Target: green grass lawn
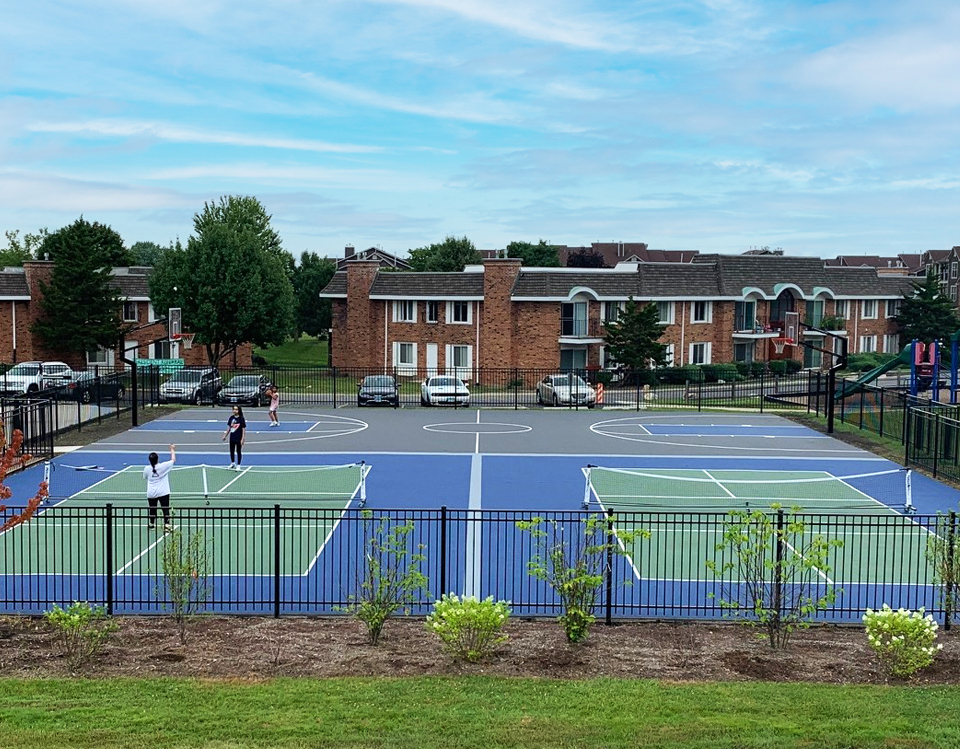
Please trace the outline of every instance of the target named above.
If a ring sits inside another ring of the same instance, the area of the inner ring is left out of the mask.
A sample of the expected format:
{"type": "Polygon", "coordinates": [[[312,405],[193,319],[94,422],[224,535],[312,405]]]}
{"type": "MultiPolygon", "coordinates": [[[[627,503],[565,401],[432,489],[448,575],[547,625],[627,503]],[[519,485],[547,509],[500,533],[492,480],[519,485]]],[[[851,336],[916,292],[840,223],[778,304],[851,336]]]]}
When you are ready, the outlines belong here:
{"type": "Polygon", "coordinates": [[[289,366],[293,367],[316,366],[326,366],[328,362],[328,341],[320,340],[310,336],[304,335],[298,340],[289,340],[283,344],[264,349],[254,348],[254,355],[263,357],[270,366],[289,366]]]}
{"type": "Polygon", "coordinates": [[[522,749],[653,747],[685,749],[833,747],[960,747],[960,688],[889,687],[746,683],[691,685],[645,681],[599,680],[575,681],[462,677],[458,678],[217,680],[209,679],[1,680],[0,685],[0,747],[35,749],[42,747],[152,747],[197,747],[478,748],[512,747],[522,749]]]}

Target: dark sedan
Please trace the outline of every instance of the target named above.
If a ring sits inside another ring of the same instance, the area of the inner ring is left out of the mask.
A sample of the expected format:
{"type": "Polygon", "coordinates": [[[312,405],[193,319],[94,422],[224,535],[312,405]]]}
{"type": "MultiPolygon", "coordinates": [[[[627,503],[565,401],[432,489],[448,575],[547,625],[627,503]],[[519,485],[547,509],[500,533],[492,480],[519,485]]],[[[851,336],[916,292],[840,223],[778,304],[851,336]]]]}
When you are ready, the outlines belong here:
{"type": "Polygon", "coordinates": [[[385,375],[366,376],[359,386],[357,402],[358,406],[378,404],[385,404],[399,407],[399,395],[397,382],[393,376],[385,375]]]}
{"type": "Polygon", "coordinates": [[[90,372],[80,372],[68,383],[56,387],[55,391],[59,397],[64,397],[77,400],[83,403],[100,402],[114,402],[122,400],[125,395],[125,383],[115,375],[97,376],[90,372]]]}
{"type": "Polygon", "coordinates": [[[239,375],[233,377],[228,383],[217,395],[217,402],[222,405],[250,405],[259,406],[267,404],[270,398],[266,391],[271,387],[271,382],[262,375],[239,375]]]}

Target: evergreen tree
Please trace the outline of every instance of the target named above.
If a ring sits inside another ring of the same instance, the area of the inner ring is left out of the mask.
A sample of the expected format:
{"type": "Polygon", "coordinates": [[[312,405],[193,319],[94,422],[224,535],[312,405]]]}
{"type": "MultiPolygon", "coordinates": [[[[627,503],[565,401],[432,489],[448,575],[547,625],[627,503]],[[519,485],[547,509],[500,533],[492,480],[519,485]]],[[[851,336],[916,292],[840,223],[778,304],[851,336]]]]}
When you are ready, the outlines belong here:
{"type": "Polygon", "coordinates": [[[912,293],[905,296],[896,320],[901,332],[901,346],[915,339],[928,343],[934,340],[949,341],[952,335],[960,328],[955,305],[941,290],[938,278],[933,274],[928,274],[922,283],[914,283],[912,293]]]}
{"type": "Polygon", "coordinates": [[[511,258],[521,258],[523,266],[534,267],[560,267],[559,248],[541,239],[537,245],[527,242],[511,242],[506,246],[507,256],[511,258]]]}
{"type": "Polygon", "coordinates": [[[105,267],[125,267],[133,264],[133,258],[126,248],[120,235],[109,226],[95,222],[91,224],[81,216],[76,222],[45,236],[37,252],[38,258],[43,259],[48,254],[50,259],[57,262],[62,249],[69,243],[76,243],[70,235],[80,232],[88,252],[96,256],[98,263],[105,267]]]}
{"type": "Polygon", "coordinates": [[[111,274],[111,265],[104,262],[106,256],[98,250],[98,243],[103,235],[102,230],[81,219],[58,233],[57,258],[52,270],[50,285],[41,282],[41,317],[34,323],[34,331],[50,348],[74,352],[81,355],[96,351],[99,347],[114,348],[121,335],[120,311],[122,302],[111,274]]]}
{"type": "Polygon", "coordinates": [[[466,237],[459,237],[447,236],[442,243],[436,244],[410,250],[409,262],[413,271],[424,272],[461,272],[467,264],[476,264],[481,262],[482,258],[472,242],[466,237]]]}
{"type": "Polygon", "coordinates": [[[331,327],[331,303],[329,299],[321,299],[318,294],[329,282],[336,271],[336,262],[327,258],[322,258],[316,253],[304,251],[301,255],[299,265],[294,269],[293,284],[297,300],[296,326],[297,332],[315,336],[323,335],[331,327]]]}
{"type": "Polygon", "coordinates": [[[666,346],[658,341],[665,330],[660,322],[656,303],[648,303],[641,307],[631,297],[615,322],[606,322],[604,335],[608,352],[613,359],[630,373],[636,373],[648,368],[651,363],[657,366],[665,366],[667,353],[666,346]]]}
{"type": "Polygon", "coordinates": [[[219,204],[205,204],[204,211],[194,217],[195,235],[189,238],[186,248],[175,247],[162,255],[150,279],[151,297],[159,310],[175,306],[182,308],[184,330],[195,333],[197,343],[205,345],[209,361],[215,364],[246,341],[259,346],[280,345],[293,330],[295,307],[293,288],[286,269],[283,250],[263,208],[255,198],[230,196],[221,199],[219,204]]]}
{"type": "Polygon", "coordinates": [[[159,258],[167,249],[153,242],[147,241],[133,243],[129,249],[130,260],[132,265],[154,267],[159,258]]]}

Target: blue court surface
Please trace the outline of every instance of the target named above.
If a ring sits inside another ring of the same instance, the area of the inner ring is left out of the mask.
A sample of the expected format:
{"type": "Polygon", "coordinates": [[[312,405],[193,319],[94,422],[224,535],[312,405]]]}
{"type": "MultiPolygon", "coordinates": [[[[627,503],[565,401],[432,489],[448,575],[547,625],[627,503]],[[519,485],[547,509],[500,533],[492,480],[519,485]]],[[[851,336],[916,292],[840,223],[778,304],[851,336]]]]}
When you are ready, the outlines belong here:
{"type": "MultiPolygon", "coordinates": [[[[511,443],[502,435],[484,452],[479,433],[464,441],[463,452],[335,450],[335,439],[303,444],[305,451],[263,449],[244,455],[243,469],[274,474],[261,498],[223,492],[246,474],[225,476],[227,451],[181,447],[177,468],[204,467],[202,489],[193,488],[190,502],[172,497],[176,525],[184,530],[201,528],[220,544],[211,573],[215,591],[210,610],[252,613],[319,613],[335,611],[356,588],[358,559],[363,552],[361,509],[413,518],[416,540],[424,545],[431,591],[421,610],[444,591],[508,599],[518,615],[556,615],[555,598],[526,574],[532,545],[515,520],[540,515],[561,518],[574,533],[585,513],[613,512],[615,530],[647,530],[651,539],[627,547],[614,559],[614,616],[717,617],[721,584],[709,576],[704,563],[713,556],[727,509],[767,509],[772,501],[827,517],[811,520],[810,529],[845,543],[819,584],[841,588],[837,604],[824,619],[858,622],[864,608],[890,604],[936,609],[936,589],[923,553],[937,513],[957,509],[960,495],[955,489],[901,467],[867,453],[843,449],[807,457],[773,457],[768,454],[552,454],[544,442],[515,443],[516,452],[496,451],[511,443]],[[363,464],[364,484],[326,493],[319,476],[298,469],[363,464]],[[603,488],[588,483],[589,465],[611,469],[623,482],[603,488]],[[294,479],[310,487],[294,492],[294,479]]],[[[165,537],[145,531],[146,502],[138,480],[145,450],[88,449],[57,457],[50,473],[52,502],[26,527],[0,534],[0,611],[39,611],[76,597],[104,600],[108,583],[113,609],[121,613],[156,612],[156,559],[165,537]],[[106,501],[112,506],[109,544],[103,528],[106,501]],[[32,546],[59,546],[58,554],[38,553],[32,546]]],[[[779,419],[750,424],[750,416],[720,420],[682,418],[650,420],[642,425],[648,435],[725,435],[741,446],[798,438],[827,439],[779,419]]],[[[181,419],[152,421],[136,432],[166,432],[168,441],[223,432],[223,419],[181,419]]],[[[308,434],[325,420],[285,419],[280,430],[250,418],[250,432],[308,434]]],[[[8,478],[16,504],[31,493],[44,474],[39,466],[8,478]]],[[[411,424],[405,447],[414,451],[437,424],[411,424]]],[[[491,425],[519,421],[518,415],[485,415],[491,425]]],[[[597,445],[623,445],[615,436],[592,437],[597,445]]],[[[582,424],[586,441],[593,424],[582,424]]]]}

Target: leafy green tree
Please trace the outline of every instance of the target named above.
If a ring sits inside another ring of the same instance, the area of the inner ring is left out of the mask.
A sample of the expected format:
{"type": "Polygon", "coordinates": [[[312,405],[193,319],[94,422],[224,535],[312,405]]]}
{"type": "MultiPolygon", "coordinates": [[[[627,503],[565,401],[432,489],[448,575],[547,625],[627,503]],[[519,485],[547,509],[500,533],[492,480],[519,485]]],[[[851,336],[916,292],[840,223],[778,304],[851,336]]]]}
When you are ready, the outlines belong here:
{"type": "Polygon", "coordinates": [[[523,266],[536,267],[560,267],[559,248],[540,239],[537,245],[527,242],[511,242],[506,246],[507,256],[511,258],[521,258],[523,266]]]}
{"type": "Polygon", "coordinates": [[[466,236],[462,237],[447,236],[442,243],[427,246],[410,250],[409,262],[413,271],[424,272],[458,272],[463,270],[466,265],[480,263],[482,259],[474,245],[466,236]]]}
{"type": "Polygon", "coordinates": [[[575,250],[570,253],[567,260],[567,267],[596,268],[601,268],[606,267],[606,262],[602,253],[592,248],[583,247],[575,250]]]}
{"type": "Polygon", "coordinates": [[[78,233],[82,236],[88,252],[96,256],[97,262],[103,267],[124,267],[132,264],[132,256],[125,247],[121,235],[107,225],[96,222],[91,224],[81,216],[77,221],[52,233],[46,235],[38,251],[38,256],[42,258],[48,254],[51,260],[58,262],[63,249],[69,244],[76,243],[71,234],[78,233]]]}
{"type": "Polygon", "coordinates": [[[139,266],[145,266],[152,267],[156,265],[160,257],[167,249],[153,242],[145,241],[133,243],[129,249],[131,264],[139,266]]]}
{"type": "Polygon", "coordinates": [[[186,248],[173,247],[162,255],[150,279],[151,295],[156,308],[181,307],[184,329],[196,334],[196,343],[205,345],[209,361],[216,364],[246,341],[261,347],[281,344],[293,330],[295,307],[294,291],[284,265],[285,254],[262,206],[255,198],[230,196],[206,205],[194,218],[195,235],[189,238],[186,248]]]}
{"type": "Polygon", "coordinates": [[[19,230],[9,230],[4,233],[7,239],[7,246],[0,251],[0,267],[15,267],[22,266],[25,261],[33,259],[48,233],[46,229],[42,228],[36,234],[26,233],[21,240],[19,230]]]}
{"type": "Polygon", "coordinates": [[[604,335],[609,355],[630,373],[636,373],[648,368],[651,362],[659,367],[667,364],[667,346],[659,342],[664,330],[660,323],[657,305],[651,302],[640,307],[631,296],[615,322],[606,322],[604,335]]]}
{"type": "Polygon", "coordinates": [[[121,333],[120,311],[122,302],[118,290],[113,281],[108,255],[102,251],[103,229],[81,219],[58,232],[56,261],[52,270],[50,284],[40,283],[43,298],[40,303],[41,315],[33,327],[35,333],[51,348],[74,352],[81,355],[95,351],[100,347],[115,347],[121,333]]]}
{"type": "Polygon", "coordinates": [[[336,271],[336,264],[333,260],[321,257],[316,253],[304,251],[301,255],[299,264],[294,269],[292,281],[297,300],[296,323],[296,332],[319,337],[331,327],[331,300],[319,298],[319,293],[329,282],[336,271]]]}
{"type": "Polygon", "coordinates": [[[901,345],[916,339],[929,343],[936,339],[947,342],[960,327],[954,304],[941,290],[938,278],[933,274],[928,274],[922,283],[913,283],[914,292],[905,296],[896,320],[901,332],[901,345]]]}

